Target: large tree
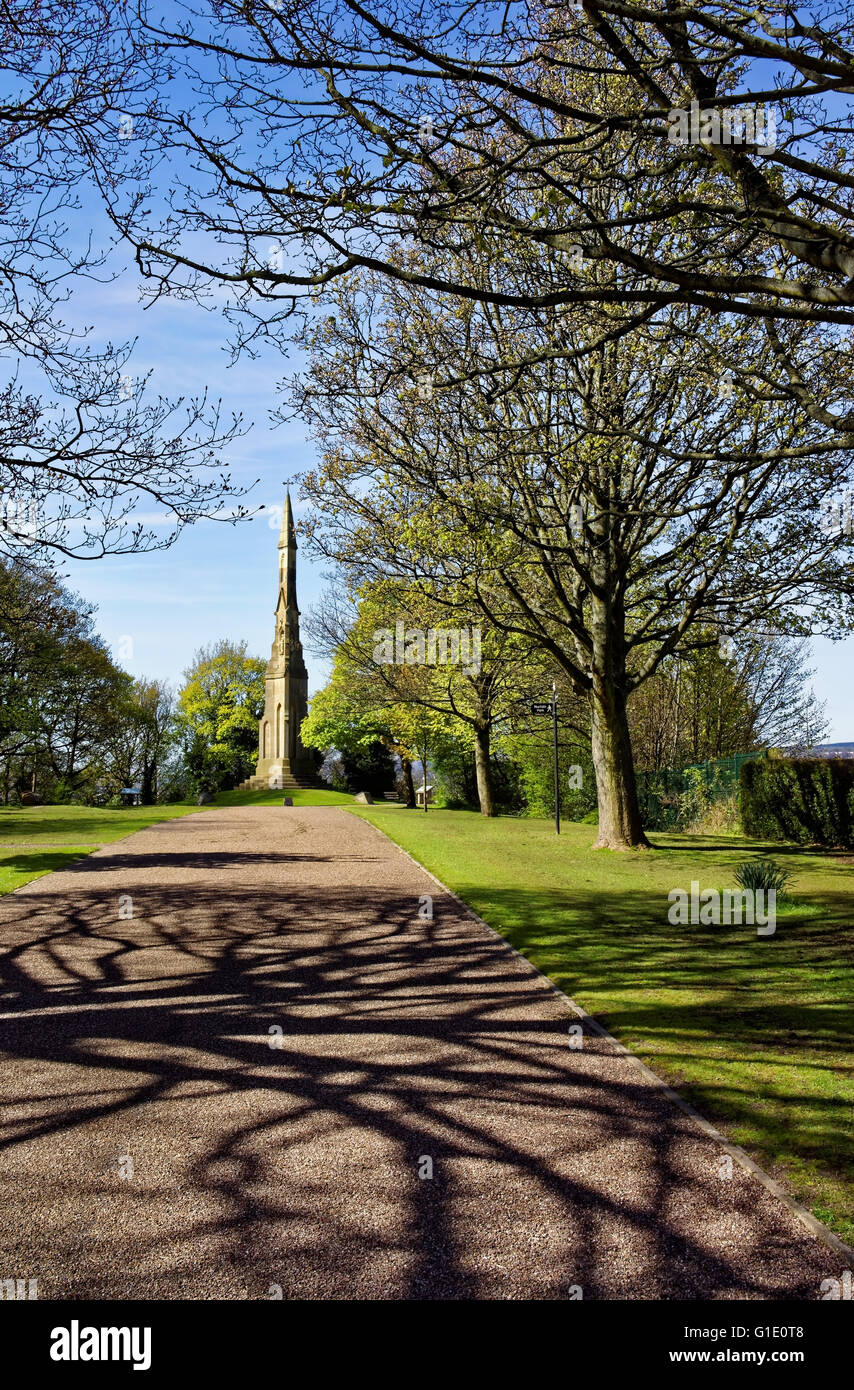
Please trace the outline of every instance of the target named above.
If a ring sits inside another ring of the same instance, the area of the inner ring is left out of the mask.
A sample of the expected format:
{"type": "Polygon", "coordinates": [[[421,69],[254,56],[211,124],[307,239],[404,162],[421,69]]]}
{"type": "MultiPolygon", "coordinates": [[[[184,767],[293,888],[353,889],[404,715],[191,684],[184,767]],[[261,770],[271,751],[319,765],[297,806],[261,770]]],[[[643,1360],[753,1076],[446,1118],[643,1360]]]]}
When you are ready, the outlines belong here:
{"type": "Polygon", "coordinates": [[[250,774],[257,759],[259,721],[264,705],[265,661],[248,655],[247,644],[222,639],[198,650],[184,675],[184,683],[178,695],[178,721],[184,741],[186,764],[201,789],[211,791],[232,787],[250,774]]]}
{"type": "Polygon", "coordinates": [[[94,635],[79,634],[64,642],[60,657],[54,667],[48,688],[36,697],[38,701],[39,735],[60,797],[88,796],[94,779],[103,766],[103,750],[111,732],[116,713],[129,698],[133,679],[114,663],[103,641],[94,635]]]}
{"type": "Polygon", "coordinates": [[[64,590],[54,576],[0,560],[0,761],[3,767],[4,800],[8,801],[26,761],[31,781],[38,760],[43,754],[41,703],[55,685],[66,642],[89,634],[91,615],[87,608],[64,590]]]}
{"type": "Polygon", "coordinates": [[[167,682],[137,677],[132,683],[125,697],[112,711],[112,719],[106,742],[106,762],[109,772],[119,787],[139,785],[143,804],[154,804],[158,799],[161,769],[178,735],[175,721],[176,701],[174,691],[167,682]]]}
{"type": "Polygon", "coordinates": [[[474,620],[461,625],[467,594],[454,585],[421,585],[411,590],[398,582],[388,580],[362,586],[355,594],[333,589],[314,613],[308,627],[317,651],[336,658],[332,681],[369,714],[396,710],[396,718],[389,719],[403,748],[403,729],[417,729],[426,716],[436,716],[429,726],[434,736],[451,733],[473,752],[479,808],[485,816],[495,815],[493,744],[496,730],[515,721],[522,701],[538,696],[547,682],[542,660],[536,660],[530,642],[490,628],[482,630],[474,620]]]}
{"type": "MultiPolygon", "coordinates": [[[[483,1],[470,6],[425,6],[418,0],[285,0],[248,6],[241,0],[176,4],[167,20],[151,9],[142,31],[165,71],[179,69],[191,96],[179,107],[165,95],[156,107],[155,125],[179,189],[161,220],[144,189],[133,199],[109,199],[117,225],[132,241],[158,292],[205,295],[217,284],[232,287],[227,307],[255,308],[248,336],[275,331],[300,297],[325,288],[359,264],[407,283],[475,300],[545,310],[557,304],[611,304],[615,331],[626,331],[675,302],[762,320],[794,394],[813,407],[789,330],[807,319],[847,328],[854,324],[854,255],[851,87],[854,53],[849,12],[830,8],[808,14],[786,0],[756,6],[734,0],[676,6],[667,0],[582,0],[582,4],[483,1]],[[470,262],[443,260],[442,251],[459,243],[486,248],[493,266],[507,252],[534,265],[549,251],[582,247],[585,261],[631,274],[631,286],[615,274],[588,281],[580,272],[543,286],[534,272],[525,286],[467,273],[470,262]],[[638,170],[653,166],[664,173],[660,195],[650,198],[637,180],[638,170]],[[396,253],[403,237],[419,252],[406,263],[396,253]],[[550,217],[533,205],[533,192],[548,200],[550,217]],[[755,128],[760,111],[776,123],[755,128]]],[[[834,413],[854,427],[848,398],[839,398],[834,413]]],[[[850,364],[848,335],[836,347],[850,364]]]]}
{"type": "MultiPolygon", "coordinates": [[[[841,436],[812,421],[778,385],[780,371],[772,349],[753,328],[675,306],[663,322],[607,339],[607,312],[564,310],[548,328],[564,348],[522,371],[491,372],[484,387],[481,364],[501,361],[508,343],[520,338],[537,345],[536,328],[528,315],[433,295],[363,274],[339,291],[335,311],[311,337],[312,368],[296,401],[326,447],[322,466],[305,477],[305,489],[318,507],[310,533],[316,546],[366,577],[391,576],[430,587],[439,573],[459,584],[462,612],[479,613],[486,626],[537,643],[589,702],[600,813],[599,845],[622,848],[645,843],[636,796],[627,710],[628,697],[667,660],[762,625],[771,630],[840,632],[850,625],[850,542],[821,532],[819,501],[849,476],[850,455],[841,436]]],[[[815,379],[817,398],[837,385],[815,379]]]]}

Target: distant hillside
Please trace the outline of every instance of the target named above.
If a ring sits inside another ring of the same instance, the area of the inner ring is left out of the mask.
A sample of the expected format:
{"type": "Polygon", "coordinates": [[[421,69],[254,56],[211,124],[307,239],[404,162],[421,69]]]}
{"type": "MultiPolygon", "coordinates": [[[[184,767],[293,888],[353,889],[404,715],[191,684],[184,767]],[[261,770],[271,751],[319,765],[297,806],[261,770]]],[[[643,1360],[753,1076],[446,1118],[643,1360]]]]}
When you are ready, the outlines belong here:
{"type": "Polygon", "coordinates": [[[809,750],[808,756],[830,758],[854,758],[854,742],[839,742],[835,743],[827,743],[814,747],[809,750]]]}

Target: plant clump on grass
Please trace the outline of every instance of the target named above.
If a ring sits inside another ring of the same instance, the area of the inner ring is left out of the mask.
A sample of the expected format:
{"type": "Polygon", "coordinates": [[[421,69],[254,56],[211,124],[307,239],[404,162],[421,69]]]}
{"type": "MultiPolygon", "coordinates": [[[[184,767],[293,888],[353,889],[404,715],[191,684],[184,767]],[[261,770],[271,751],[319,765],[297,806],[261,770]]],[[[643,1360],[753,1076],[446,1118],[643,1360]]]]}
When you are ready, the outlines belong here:
{"type": "Polygon", "coordinates": [[[741,863],[734,874],[740,888],[754,892],[762,890],[766,892],[775,890],[778,902],[787,897],[788,884],[791,878],[791,872],[772,858],[760,858],[741,863]]]}

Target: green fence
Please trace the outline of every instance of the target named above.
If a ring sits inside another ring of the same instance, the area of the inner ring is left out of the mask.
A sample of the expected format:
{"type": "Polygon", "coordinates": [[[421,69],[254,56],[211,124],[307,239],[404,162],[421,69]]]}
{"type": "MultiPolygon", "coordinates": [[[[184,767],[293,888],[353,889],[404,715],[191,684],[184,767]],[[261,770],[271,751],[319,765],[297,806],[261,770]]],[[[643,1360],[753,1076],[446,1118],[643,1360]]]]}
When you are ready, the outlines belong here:
{"type": "Polygon", "coordinates": [[[767,756],[767,750],[760,750],[688,765],[679,769],[642,770],[637,772],[638,793],[643,823],[647,829],[660,830],[677,828],[691,823],[710,805],[728,798],[738,787],[740,767],[746,762],[767,756]]]}

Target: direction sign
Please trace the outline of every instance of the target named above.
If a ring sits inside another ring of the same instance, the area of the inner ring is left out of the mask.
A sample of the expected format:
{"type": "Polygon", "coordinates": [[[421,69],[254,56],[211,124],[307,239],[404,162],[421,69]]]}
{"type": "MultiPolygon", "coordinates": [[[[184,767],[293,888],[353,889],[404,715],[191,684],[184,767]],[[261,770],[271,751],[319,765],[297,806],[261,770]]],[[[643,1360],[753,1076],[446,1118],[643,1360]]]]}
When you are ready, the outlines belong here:
{"type": "Polygon", "coordinates": [[[531,713],[541,715],[552,714],[553,708],[551,702],[532,702],[530,706],[531,713]]]}

